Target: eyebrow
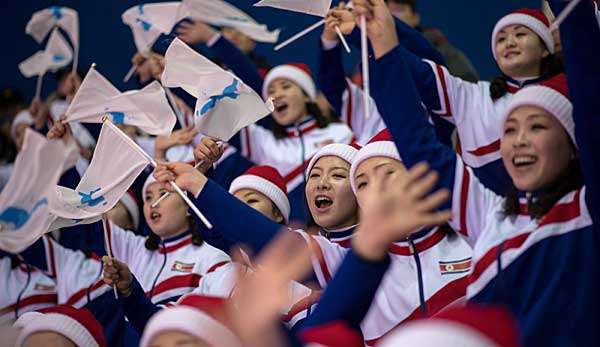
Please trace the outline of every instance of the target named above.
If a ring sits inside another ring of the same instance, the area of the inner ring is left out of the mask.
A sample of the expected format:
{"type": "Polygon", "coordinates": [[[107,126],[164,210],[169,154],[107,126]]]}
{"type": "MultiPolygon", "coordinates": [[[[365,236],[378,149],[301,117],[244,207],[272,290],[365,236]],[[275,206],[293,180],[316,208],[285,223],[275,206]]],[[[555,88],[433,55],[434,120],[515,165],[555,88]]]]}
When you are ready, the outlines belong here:
{"type": "Polygon", "coordinates": [[[248,191],[245,195],[244,193],[244,198],[246,198],[253,195],[256,195],[256,193],[251,191],[249,193],[248,191]]]}
{"type": "Polygon", "coordinates": [[[345,167],[340,167],[339,166],[331,168],[331,170],[343,170],[347,171],[349,170],[345,167]]]}

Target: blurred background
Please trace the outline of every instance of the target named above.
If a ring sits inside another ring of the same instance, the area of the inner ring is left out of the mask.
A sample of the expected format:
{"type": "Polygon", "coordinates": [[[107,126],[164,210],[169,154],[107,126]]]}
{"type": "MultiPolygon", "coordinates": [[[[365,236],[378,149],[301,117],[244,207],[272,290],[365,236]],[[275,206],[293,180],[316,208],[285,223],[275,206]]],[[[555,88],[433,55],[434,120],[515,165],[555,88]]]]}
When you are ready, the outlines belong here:
{"type": "MultiPolygon", "coordinates": [[[[125,10],[134,5],[159,1],[119,0],[91,1],[63,0],[27,0],[23,1],[5,0],[0,6],[2,15],[0,30],[5,33],[3,54],[0,54],[1,78],[0,88],[12,87],[22,92],[27,100],[33,97],[35,86],[35,78],[27,79],[22,76],[17,67],[18,63],[44,47],[25,34],[25,27],[33,12],[53,5],[70,7],[79,12],[80,24],[80,68],[86,71],[93,61],[98,65],[98,69],[118,88],[123,90],[137,87],[133,79],[126,84],[121,81],[131,66],[130,59],[135,51],[131,31],[121,20],[121,15],[125,10]]],[[[422,25],[435,27],[441,30],[452,45],[463,51],[473,64],[481,79],[491,78],[498,72],[490,50],[490,35],[495,22],[510,10],[523,7],[539,7],[540,0],[521,0],[517,1],[495,0],[480,1],[476,0],[417,0],[417,5],[422,25]]],[[[252,8],[253,0],[227,0],[253,17],[258,21],[268,25],[269,29],[281,28],[280,42],[320,19],[316,17],[263,7],[259,8],[252,8]]],[[[321,30],[316,31],[277,52],[273,52],[273,45],[258,44],[257,52],[266,57],[272,65],[292,61],[304,61],[315,69],[318,40],[321,30]]],[[[50,72],[44,77],[43,96],[55,89],[55,79],[50,72]]],[[[352,56],[346,57],[346,69],[350,71],[354,67],[358,57],[357,52],[353,52],[352,56]]]]}

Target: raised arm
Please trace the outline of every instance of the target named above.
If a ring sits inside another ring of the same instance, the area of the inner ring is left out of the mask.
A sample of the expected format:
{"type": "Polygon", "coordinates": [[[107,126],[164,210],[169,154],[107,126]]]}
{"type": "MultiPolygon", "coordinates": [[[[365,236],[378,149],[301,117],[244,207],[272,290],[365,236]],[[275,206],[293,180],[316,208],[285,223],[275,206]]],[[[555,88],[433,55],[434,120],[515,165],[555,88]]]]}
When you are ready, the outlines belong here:
{"type": "MultiPolygon", "coordinates": [[[[599,61],[600,53],[600,28],[596,19],[594,5],[589,1],[581,1],[563,23],[560,28],[561,39],[565,61],[569,91],[573,105],[573,115],[575,123],[575,132],[586,189],[586,199],[595,223],[600,223],[600,162],[598,162],[598,150],[600,146],[600,138],[597,134],[600,130],[600,67],[599,61]]],[[[555,8],[562,8],[560,1],[554,0],[555,8]]]]}

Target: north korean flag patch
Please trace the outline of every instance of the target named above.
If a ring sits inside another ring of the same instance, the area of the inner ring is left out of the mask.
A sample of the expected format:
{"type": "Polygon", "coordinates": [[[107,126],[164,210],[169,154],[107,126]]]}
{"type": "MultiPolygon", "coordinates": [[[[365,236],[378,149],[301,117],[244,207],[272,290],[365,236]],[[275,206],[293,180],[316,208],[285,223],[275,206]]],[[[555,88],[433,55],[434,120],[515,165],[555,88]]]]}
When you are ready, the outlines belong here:
{"type": "Polygon", "coordinates": [[[191,273],[194,267],[195,263],[184,263],[179,261],[175,261],[172,266],[171,271],[182,272],[187,273],[191,273]]]}
{"type": "Polygon", "coordinates": [[[442,275],[466,273],[470,271],[471,262],[471,258],[465,258],[467,259],[452,261],[439,261],[439,268],[442,275]]]}

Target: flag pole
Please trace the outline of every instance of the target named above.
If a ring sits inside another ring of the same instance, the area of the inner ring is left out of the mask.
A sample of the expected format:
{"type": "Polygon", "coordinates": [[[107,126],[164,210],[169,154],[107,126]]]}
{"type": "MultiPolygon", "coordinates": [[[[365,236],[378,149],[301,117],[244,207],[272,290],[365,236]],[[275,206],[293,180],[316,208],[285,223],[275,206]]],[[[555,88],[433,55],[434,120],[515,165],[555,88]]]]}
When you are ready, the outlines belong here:
{"type": "Polygon", "coordinates": [[[569,2],[569,3],[557,17],[551,25],[550,30],[553,31],[559,28],[560,25],[575,8],[581,0],[573,0],[569,2]]]}
{"type": "Polygon", "coordinates": [[[35,97],[35,98],[40,99],[41,95],[42,82],[45,71],[38,75],[38,76],[36,84],[35,97]]]}
{"type": "Polygon", "coordinates": [[[325,21],[324,19],[323,19],[319,21],[301,31],[274,47],[274,50],[277,51],[281,49],[295,41],[305,35],[316,29],[322,25],[324,25],[325,21]]]}
{"type": "Polygon", "coordinates": [[[363,90],[363,99],[365,118],[370,118],[369,110],[370,94],[369,79],[368,53],[367,32],[366,23],[366,19],[364,15],[360,16],[361,30],[361,58],[362,68],[363,90]]]}
{"type": "Polygon", "coordinates": [[[345,39],[345,38],[340,29],[338,25],[336,25],[335,28],[335,30],[337,34],[347,53],[351,53],[350,47],[349,46],[345,39]]]}
{"type": "Polygon", "coordinates": [[[131,77],[132,77],[135,72],[137,66],[133,64],[132,65],[131,67],[125,76],[123,80],[124,83],[128,82],[131,77]]]}
{"type": "MultiPolygon", "coordinates": [[[[170,192],[165,192],[162,196],[153,203],[152,203],[151,207],[154,208],[160,204],[163,200],[169,196],[170,192]]],[[[204,160],[202,160],[195,164],[194,168],[197,169],[204,163],[204,160]]],[[[220,141],[217,143],[219,147],[222,147],[224,143],[220,141]]]]}
{"type": "MultiPolygon", "coordinates": [[[[112,264],[113,257],[112,250],[110,246],[110,236],[108,230],[109,229],[108,222],[106,216],[106,214],[102,214],[102,221],[104,236],[104,242],[105,250],[109,258],[110,263],[112,264]]],[[[116,299],[118,299],[118,291],[116,285],[116,283],[113,283],[113,290],[115,298],[116,299]]]]}
{"type": "MultiPolygon", "coordinates": [[[[151,164],[155,168],[159,165],[154,159],[140,148],[137,144],[110,121],[108,117],[104,117],[104,121],[109,126],[118,134],[134,149],[141,155],[145,157],[151,164]]],[[[189,207],[203,223],[208,229],[212,229],[213,227],[211,223],[208,220],[199,210],[181,189],[174,181],[170,181],[169,183],[173,189],[177,192],[189,207]]]]}
{"type": "Polygon", "coordinates": [[[166,96],[178,119],[183,130],[187,125],[185,121],[185,116],[177,105],[169,88],[162,85],[164,86],[162,86],[165,92],[166,96]]]}

